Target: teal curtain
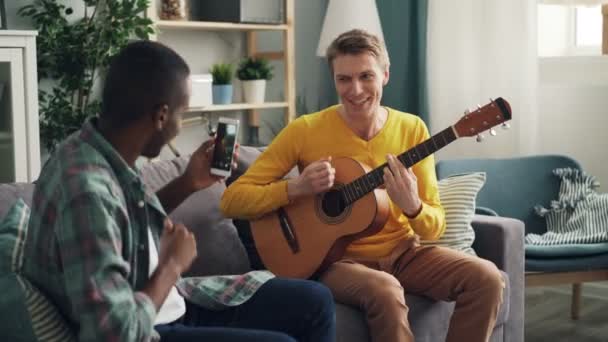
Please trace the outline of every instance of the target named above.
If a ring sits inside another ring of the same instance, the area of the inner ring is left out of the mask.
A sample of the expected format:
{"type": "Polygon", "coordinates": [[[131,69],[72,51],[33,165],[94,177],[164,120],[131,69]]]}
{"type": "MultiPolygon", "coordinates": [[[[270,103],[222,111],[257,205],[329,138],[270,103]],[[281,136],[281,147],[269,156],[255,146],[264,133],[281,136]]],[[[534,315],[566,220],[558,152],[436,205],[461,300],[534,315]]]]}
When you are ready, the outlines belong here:
{"type": "Polygon", "coordinates": [[[418,115],[429,125],[428,95],[426,77],[426,45],[428,0],[377,0],[377,5],[385,41],[391,62],[389,84],[384,88],[383,99],[383,104],[396,109],[418,115]]]}

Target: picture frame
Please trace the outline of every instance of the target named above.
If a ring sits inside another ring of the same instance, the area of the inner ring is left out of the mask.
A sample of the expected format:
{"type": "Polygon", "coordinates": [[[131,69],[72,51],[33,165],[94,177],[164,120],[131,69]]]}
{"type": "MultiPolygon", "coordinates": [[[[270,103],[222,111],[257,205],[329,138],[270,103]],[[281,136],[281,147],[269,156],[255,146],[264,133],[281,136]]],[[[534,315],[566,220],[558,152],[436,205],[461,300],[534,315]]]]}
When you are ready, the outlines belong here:
{"type": "Polygon", "coordinates": [[[5,2],[4,0],[0,0],[0,29],[5,29],[7,28],[6,19],[6,11],[5,2]]]}

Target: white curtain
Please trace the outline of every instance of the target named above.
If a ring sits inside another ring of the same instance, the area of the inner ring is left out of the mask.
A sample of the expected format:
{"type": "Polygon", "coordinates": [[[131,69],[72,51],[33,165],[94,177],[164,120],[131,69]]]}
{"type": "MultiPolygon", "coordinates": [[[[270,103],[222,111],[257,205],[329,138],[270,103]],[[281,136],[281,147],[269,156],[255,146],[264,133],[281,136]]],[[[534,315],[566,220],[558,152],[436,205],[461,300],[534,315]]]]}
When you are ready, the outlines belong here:
{"type": "Polygon", "coordinates": [[[513,115],[510,130],[496,129],[499,136],[491,137],[486,131],[484,144],[477,144],[474,139],[460,139],[437,154],[438,159],[472,157],[500,157],[533,154],[537,152],[537,98],[538,78],[536,8],[536,0],[429,0],[427,56],[431,132],[437,132],[457,122],[466,108],[472,109],[488,102],[490,98],[503,97],[511,104],[513,115]]]}

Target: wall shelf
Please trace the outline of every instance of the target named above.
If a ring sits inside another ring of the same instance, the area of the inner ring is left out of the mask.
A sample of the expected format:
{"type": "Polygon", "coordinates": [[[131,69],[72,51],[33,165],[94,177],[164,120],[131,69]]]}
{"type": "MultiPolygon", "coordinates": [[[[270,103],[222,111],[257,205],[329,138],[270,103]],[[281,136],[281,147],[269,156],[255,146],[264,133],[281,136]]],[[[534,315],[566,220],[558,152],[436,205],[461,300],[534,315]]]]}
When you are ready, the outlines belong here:
{"type": "MultiPolygon", "coordinates": [[[[259,110],[284,108],[283,116],[285,125],[294,120],[296,113],[295,57],[294,14],[295,7],[294,0],[284,0],[285,20],[283,24],[216,22],[207,21],[169,20],[162,20],[159,15],[161,0],[152,0],[145,15],[153,21],[156,33],[150,39],[159,40],[167,39],[163,34],[164,32],[171,33],[190,31],[240,31],[245,33],[246,39],[246,56],[262,57],[272,60],[283,62],[284,70],[283,102],[273,102],[258,104],[237,103],[226,105],[213,105],[188,109],[183,121],[182,126],[190,126],[206,120],[204,113],[232,111],[244,111],[248,113],[246,123],[249,127],[249,143],[255,145],[259,143],[258,133],[261,122],[259,110]],[[258,33],[264,31],[279,32],[282,36],[283,46],[280,51],[259,51],[258,46],[258,33]]],[[[169,33],[166,37],[173,37],[169,33]]]]}
{"type": "Polygon", "coordinates": [[[181,21],[159,20],[155,21],[156,27],[160,29],[170,29],[217,30],[251,31],[287,31],[290,26],[283,24],[252,24],[238,23],[216,22],[194,21],[181,21]]]}
{"type": "Polygon", "coordinates": [[[267,103],[254,104],[248,103],[238,103],[223,105],[213,105],[202,107],[192,107],[187,110],[188,113],[197,112],[212,112],[227,111],[250,110],[262,109],[281,108],[286,108],[290,105],[286,102],[269,102],[267,103]]]}

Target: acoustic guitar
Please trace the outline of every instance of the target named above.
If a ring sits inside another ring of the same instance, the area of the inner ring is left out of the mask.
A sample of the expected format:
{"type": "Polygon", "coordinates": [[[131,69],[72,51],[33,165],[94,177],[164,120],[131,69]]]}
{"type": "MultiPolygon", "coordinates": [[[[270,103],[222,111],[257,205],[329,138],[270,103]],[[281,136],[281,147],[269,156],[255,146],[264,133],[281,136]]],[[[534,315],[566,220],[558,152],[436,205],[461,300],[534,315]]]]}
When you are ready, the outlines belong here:
{"type": "MultiPolygon", "coordinates": [[[[280,276],[298,278],[309,278],[320,272],[343,256],[346,248],[352,241],[378,233],[386,223],[389,213],[389,198],[385,189],[378,189],[383,183],[383,168],[388,167],[386,163],[372,170],[367,166],[351,158],[334,158],[331,163],[335,170],[335,185],[326,192],[301,198],[250,223],[252,236],[261,261],[267,269],[280,276]]],[[[465,114],[458,122],[398,156],[399,161],[408,168],[459,138],[477,135],[484,131],[492,129],[490,133],[494,135],[493,127],[502,123],[505,128],[509,126],[504,122],[511,119],[511,108],[507,101],[501,98],[497,98],[489,103],[465,114]]]]}

